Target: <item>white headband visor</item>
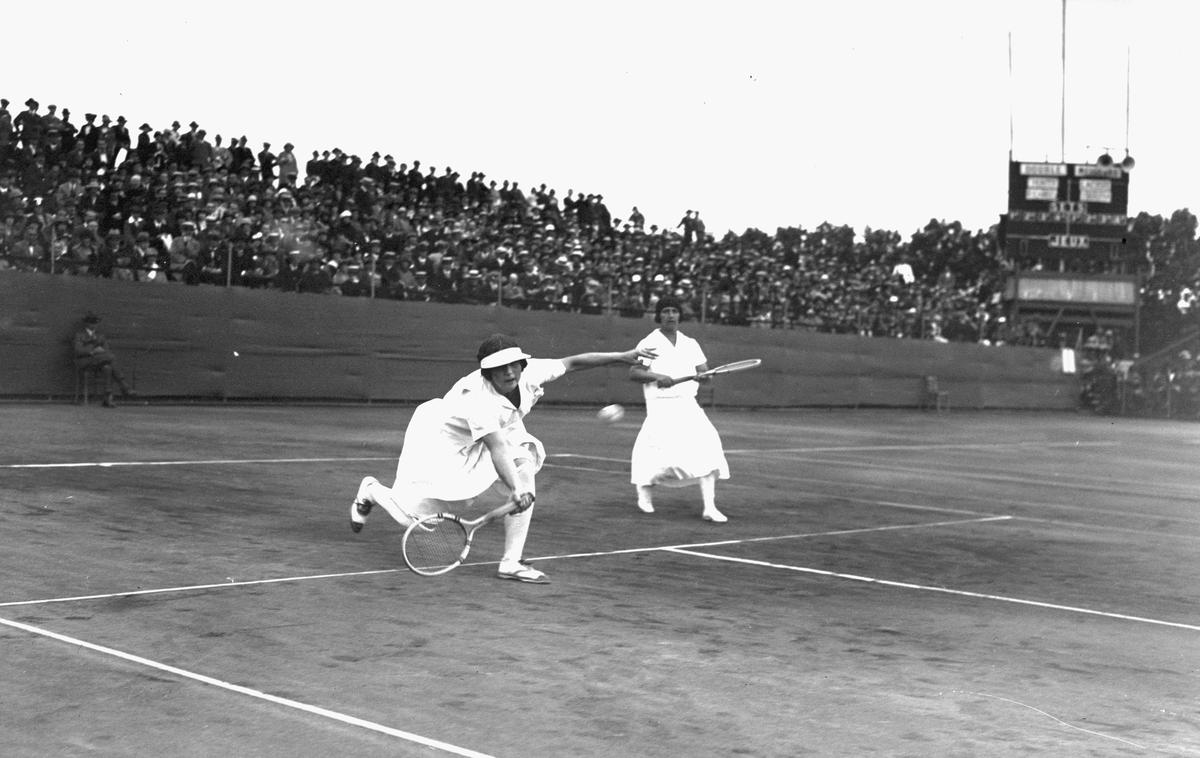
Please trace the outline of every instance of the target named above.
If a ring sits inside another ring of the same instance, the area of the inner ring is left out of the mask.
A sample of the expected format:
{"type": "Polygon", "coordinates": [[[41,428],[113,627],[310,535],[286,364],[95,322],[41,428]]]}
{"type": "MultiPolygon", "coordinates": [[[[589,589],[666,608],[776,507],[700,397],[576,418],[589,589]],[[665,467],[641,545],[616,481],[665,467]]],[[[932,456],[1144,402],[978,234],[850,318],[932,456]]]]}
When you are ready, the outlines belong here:
{"type": "Polygon", "coordinates": [[[508,347],[486,356],[480,362],[480,369],[489,369],[504,366],[517,361],[529,359],[531,356],[522,351],[519,347],[508,347]]]}

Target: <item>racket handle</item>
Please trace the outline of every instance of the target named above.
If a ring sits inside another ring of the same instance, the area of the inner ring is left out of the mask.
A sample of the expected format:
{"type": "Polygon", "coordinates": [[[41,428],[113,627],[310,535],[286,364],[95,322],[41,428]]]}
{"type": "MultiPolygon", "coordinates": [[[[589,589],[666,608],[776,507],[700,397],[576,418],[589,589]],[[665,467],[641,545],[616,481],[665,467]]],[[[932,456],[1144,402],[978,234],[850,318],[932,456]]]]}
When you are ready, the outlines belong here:
{"type": "Polygon", "coordinates": [[[520,501],[514,496],[503,504],[486,514],[483,523],[486,523],[498,518],[509,515],[518,511],[520,507],[520,501]]]}

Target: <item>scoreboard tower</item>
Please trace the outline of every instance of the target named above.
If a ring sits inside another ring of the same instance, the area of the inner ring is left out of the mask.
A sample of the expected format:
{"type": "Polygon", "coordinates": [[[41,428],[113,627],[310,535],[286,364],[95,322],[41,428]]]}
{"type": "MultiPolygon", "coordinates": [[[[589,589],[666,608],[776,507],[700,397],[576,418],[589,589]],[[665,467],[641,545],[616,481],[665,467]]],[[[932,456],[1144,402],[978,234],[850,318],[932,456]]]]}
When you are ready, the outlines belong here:
{"type": "Polygon", "coordinates": [[[1121,333],[1127,345],[1137,352],[1138,276],[1130,271],[1132,263],[1127,245],[1129,171],[1132,161],[1116,165],[1106,154],[1096,164],[1009,161],[1009,210],[1001,219],[1001,243],[1013,270],[1005,283],[1004,298],[1012,324],[1035,319],[1048,335],[1068,329],[1077,336],[1086,336],[1107,328],[1121,333]]]}

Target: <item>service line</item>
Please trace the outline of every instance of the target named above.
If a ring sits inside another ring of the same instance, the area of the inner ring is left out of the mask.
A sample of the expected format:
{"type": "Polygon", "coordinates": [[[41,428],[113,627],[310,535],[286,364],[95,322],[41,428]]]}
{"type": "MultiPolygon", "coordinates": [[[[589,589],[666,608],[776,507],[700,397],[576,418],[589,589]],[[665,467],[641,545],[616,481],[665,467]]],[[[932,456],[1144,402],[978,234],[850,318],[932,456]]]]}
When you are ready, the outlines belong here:
{"type": "Polygon", "coordinates": [[[1031,606],[1048,609],[1177,628],[1193,631],[1200,631],[1200,626],[1175,622],[1026,599],[890,580],[818,569],[729,556],[676,547],[664,549],[681,554],[723,561],[785,570],[890,587],[939,593],[972,598],[1031,606]]]}
{"type": "MultiPolygon", "coordinates": [[[[357,577],[393,573],[405,570],[398,568],[357,571],[239,581],[232,579],[223,582],[75,596],[0,602],[0,607],[28,606],[101,600],[151,595],[193,592],[303,581],[357,577]]],[[[1006,520],[1008,515],[983,518],[839,530],[691,543],[669,546],[656,546],[593,552],[533,557],[529,560],[545,560],[622,555],[635,553],[682,549],[718,547],[736,544],[808,538],[935,527],[1006,520]]],[[[466,562],[464,566],[493,565],[495,561],[466,562]]]]}

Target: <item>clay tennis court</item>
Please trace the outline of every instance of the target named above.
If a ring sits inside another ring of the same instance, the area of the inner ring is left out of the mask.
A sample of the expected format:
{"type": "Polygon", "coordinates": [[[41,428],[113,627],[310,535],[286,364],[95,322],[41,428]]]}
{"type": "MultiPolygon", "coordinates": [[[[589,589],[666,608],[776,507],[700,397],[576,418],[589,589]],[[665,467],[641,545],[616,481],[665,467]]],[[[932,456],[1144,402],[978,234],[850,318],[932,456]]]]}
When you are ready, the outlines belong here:
{"type": "Polygon", "coordinates": [[[130,405],[119,408],[1,405],[0,484],[4,587],[0,597],[3,747],[5,756],[819,756],[1200,755],[1200,470],[1197,426],[1058,413],[880,410],[710,411],[726,446],[734,478],[718,487],[718,503],[732,520],[722,527],[700,521],[698,490],[665,490],[652,517],[637,512],[626,471],[640,409],[613,427],[595,422],[592,408],[539,407],[528,421],[549,451],[527,555],[553,579],[546,587],[494,580],[500,529],[484,529],[468,564],[441,578],[420,578],[402,567],[399,527],[378,511],[358,536],[348,529],[347,506],[363,474],[390,481],[410,407],[130,405]]]}

